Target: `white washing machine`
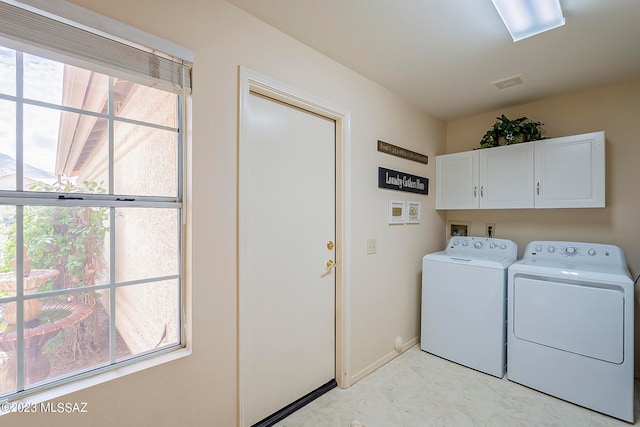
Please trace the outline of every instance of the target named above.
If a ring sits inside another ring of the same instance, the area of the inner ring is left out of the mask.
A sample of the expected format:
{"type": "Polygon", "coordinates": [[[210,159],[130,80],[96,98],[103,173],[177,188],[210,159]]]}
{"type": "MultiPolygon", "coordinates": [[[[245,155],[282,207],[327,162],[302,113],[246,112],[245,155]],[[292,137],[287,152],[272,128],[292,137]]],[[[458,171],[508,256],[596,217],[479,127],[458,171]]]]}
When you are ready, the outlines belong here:
{"type": "Polygon", "coordinates": [[[423,256],[421,324],[421,346],[422,350],[491,375],[502,377],[505,371],[506,341],[506,298],[507,268],[517,259],[517,245],[512,241],[503,239],[455,236],[451,238],[446,250],[423,256]]]}
{"type": "Polygon", "coordinates": [[[515,263],[508,270],[508,379],[557,397],[629,422],[634,421],[634,285],[628,271],[624,253],[618,246],[600,244],[550,241],[535,241],[528,244],[522,260],[515,263]]]}

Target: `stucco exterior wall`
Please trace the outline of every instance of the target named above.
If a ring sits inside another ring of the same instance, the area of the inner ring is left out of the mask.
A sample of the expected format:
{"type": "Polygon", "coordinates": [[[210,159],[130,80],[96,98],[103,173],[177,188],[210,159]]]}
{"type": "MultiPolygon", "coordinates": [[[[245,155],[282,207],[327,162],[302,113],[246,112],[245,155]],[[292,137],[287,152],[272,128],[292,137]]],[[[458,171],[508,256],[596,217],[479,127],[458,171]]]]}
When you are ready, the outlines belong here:
{"type": "MultiPolygon", "coordinates": [[[[116,209],[115,226],[115,248],[116,282],[122,282],[164,276],[179,274],[179,247],[177,243],[180,219],[175,209],[141,209],[132,207],[116,209]]],[[[114,126],[114,193],[126,195],[176,196],[178,187],[177,176],[177,134],[171,131],[117,122],[114,126]]],[[[159,282],[123,287],[116,292],[116,329],[133,355],[164,345],[178,342],[180,335],[179,321],[176,312],[180,302],[179,285],[176,279],[169,283],[159,282]]],[[[119,112],[118,116],[171,127],[176,127],[176,95],[158,90],[137,86],[119,112]]],[[[87,181],[104,182],[103,187],[107,187],[108,179],[107,134],[84,165],[78,178],[79,182],[87,181]]],[[[104,291],[100,300],[109,313],[109,291],[104,291]]],[[[105,254],[109,255],[109,236],[107,236],[105,254]]]]}

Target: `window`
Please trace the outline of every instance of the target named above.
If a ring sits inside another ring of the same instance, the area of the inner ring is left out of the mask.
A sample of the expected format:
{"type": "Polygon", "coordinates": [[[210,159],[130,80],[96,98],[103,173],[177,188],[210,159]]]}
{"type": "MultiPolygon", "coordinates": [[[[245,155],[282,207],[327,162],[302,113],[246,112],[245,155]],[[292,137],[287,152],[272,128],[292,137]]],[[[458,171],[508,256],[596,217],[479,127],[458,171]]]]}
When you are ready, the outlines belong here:
{"type": "MultiPolygon", "coordinates": [[[[104,58],[84,57],[71,47],[68,55],[59,46],[65,43],[27,40],[8,32],[6,23],[0,23],[0,57],[0,398],[8,398],[154,354],[184,346],[182,330],[182,217],[184,95],[188,89],[188,65],[170,58],[179,78],[163,77],[163,72],[149,67],[149,77],[121,65],[114,49],[102,51],[104,58]]],[[[16,22],[8,12],[34,20],[48,19],[50,36],[59,37],[54,20],[0,2],[4,18],[16,22]]],[[[121,43],[87,37],[67,36],[90,43],[121,43]]],[[[144,51],[154,64],[168,58],[144,51]]],[[[23,38],[32,37],[26,24],[23,38]]]]}

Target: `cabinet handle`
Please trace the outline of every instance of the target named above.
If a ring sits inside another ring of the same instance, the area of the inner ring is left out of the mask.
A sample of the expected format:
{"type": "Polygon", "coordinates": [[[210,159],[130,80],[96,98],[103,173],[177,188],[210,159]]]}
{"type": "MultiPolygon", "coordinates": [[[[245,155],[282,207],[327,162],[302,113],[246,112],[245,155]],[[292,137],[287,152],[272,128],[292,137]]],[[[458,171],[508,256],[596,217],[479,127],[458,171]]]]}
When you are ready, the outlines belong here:
{"type": "Polygon", "coordinates": [[[474,198],[478,197],[477,196],[477,186],[474,186],[473,193],[474,198]]]}
{"type": "Polygon", "coordinates": [[[536,187],[536,192],[539,197],[540,194],[540,184],[538,181],[536,187]]]}
{"type": "Polygon", "coordinates": [[[480,191],[481,198],[485,197],[483,195],[484,190],[484,186],[481,186],[480,191]]]}

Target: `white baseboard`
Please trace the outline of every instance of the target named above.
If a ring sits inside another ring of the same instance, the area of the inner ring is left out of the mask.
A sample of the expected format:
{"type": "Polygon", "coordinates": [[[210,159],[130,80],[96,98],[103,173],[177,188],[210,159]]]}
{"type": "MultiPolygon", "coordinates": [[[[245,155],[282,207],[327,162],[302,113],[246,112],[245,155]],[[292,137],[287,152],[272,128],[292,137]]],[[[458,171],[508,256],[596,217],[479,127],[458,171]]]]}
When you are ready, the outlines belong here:
{"type": "Polygon", "coordinates": [[[407,350],[415,345],[419,342],[419,337],[416,337],[404,343],[400,352],[395,351],[390,352],[355,374],[350,378],[350,385],[352,385],[364,378],[373,372],[403,353],[407,350]]]}

